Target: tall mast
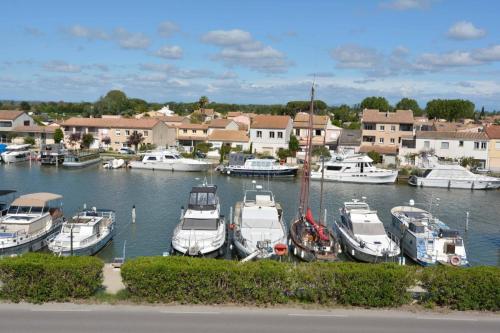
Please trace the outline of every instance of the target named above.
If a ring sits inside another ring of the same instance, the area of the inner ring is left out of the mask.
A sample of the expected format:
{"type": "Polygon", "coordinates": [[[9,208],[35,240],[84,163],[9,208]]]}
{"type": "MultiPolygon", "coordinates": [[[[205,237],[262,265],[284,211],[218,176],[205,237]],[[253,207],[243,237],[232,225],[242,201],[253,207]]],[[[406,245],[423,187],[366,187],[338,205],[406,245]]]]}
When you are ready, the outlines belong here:
{"type": "Polygon", "coordinates": [[[300,196],[299,211],[300,215],[304,216],[308,206],[309,206],[310,175],[311,165],[312,139],[313,122],[314,106],[314,82],[311,88],[311,99],[309,112],[309,116],[307,136],[307,144],[305,154],[302,180],[300,196]]]}

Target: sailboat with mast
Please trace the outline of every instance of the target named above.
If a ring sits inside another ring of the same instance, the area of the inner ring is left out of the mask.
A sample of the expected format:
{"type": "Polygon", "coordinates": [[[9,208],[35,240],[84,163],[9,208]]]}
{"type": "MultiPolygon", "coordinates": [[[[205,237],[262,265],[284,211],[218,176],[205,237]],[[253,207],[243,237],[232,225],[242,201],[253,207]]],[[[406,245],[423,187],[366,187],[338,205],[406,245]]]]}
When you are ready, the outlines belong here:
{"type": "Polygon", "coordinates": [[[314,83],[311,89],[311,100],[309,113],[308,130],[301,187],[298,213],[297,217],[293,220],[290,229],[290,235],[289,244],[291,253],[303,261],[333,261],[337,260],[337,255],[339,251],[339,247],[332,231],[326,225],[326,221],[315,221],[312,211],[309,205],[309,201],[311,170],[312,137],[314,106],[314,83]]]}

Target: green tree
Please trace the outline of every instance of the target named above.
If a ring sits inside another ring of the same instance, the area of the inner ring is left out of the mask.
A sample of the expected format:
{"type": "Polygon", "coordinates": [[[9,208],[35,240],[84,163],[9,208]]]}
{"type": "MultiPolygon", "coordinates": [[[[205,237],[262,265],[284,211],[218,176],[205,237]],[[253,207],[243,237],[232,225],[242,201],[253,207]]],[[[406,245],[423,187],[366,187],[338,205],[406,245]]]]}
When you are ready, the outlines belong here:
{"type": "Polygon", "coordinates": [[[314,146],[312,150],[312,155],[314,156],[318,156],[331,157],[331,155],[329,149],[325,146],[314,146]]]}
{"type": "Polygon", "coordinates": [[[7,142],[12,142],[12,140],[16,138],[18,136],[17,133],[13,132],[7,132],[6,136],[7,142]]]}
{"type": "Polygon", "coordinates": [[[472,157],[463,157],[460,161],[460,165],[463,167],[468,167],[471,169],[475,169],[473,168],[479,167],[480,164],[478,160],[477,160],[472,157]]]}
{"type": "Polygon", "coordinates": [[[129,137],[127,139],[127,144],[129,145],[133,145],[135,148],[135,150],[137,153],[139,144],[141,144],[144,140],[143,134],[136,131],[133,131],[129,137]]]}
{"type": "Polygon", "coordinates": [[[404,97],[406,98],[402,98],[396,105],[395,108],[398,110],[412,110],[415,117],[416,116],[420,116],[422,115],[422,111],[418,103],[415,99],[408,98],[404,97]]]}
{"type": "Polygon", "coordinates": [[[200,151],[206,154],[207,153],[208,153],[212,146],[212,143],[201,142],[196,144],[194,152],[195,151],[200,151]]]}
{"type": "Polygon", "coordinates": [[[223,144],[219,150],[220,158],[219,162],[222,164],[227,154],[229,154],[231,150],[231,146],[227,144],[223,144]]]}
{"type": "Polygon", "coordinates": [[[29,111],[31,110],[31,106],[28,102],[24,101],[23,100],[20,104],[20,106],[21,110],[25,111],[29,111]]]}
{"type": "Polygon", "coordinates": [[[85,149],[87,149],[91,146],[95,139],[94,138],[92,134],[88,133],[86,134],[84,134],[81,139],[81,147],[85,149]]]}
{"type": "Polygon", "coordinates": [[[209,104],[209,100],[207,96],[201,96],[198,102],[199,108],[202,110],[204,110],[207,105],[209,104]]]}
{"type": "Polygon", "coordinates": [[[364,98],[360,105],[361,109],[377,109],[381,111],[390,111],[390,107],[389,103],[386,98],[382,97],[373,96],[371,97],[364,98]]]}
{"type": "Polygon", "coordinates": [[[201,124],[203,121],[203,117],[201,113],[193,113],[192,115],[191,113],[190,119],[191,123],[196,124],[201,124]]]}
{"type": "Polygon", "coordinates": [[[120,114],[125,112],[129,110],[130,106],[129,100],[126,95],[122,91],[118,90],[112,90],[107,93],[105,97],[101,97],[99,101],[95,103],[94,107],[98,113],[103,114],[120,114]]]}
{"type": "Polygon", "coordinates": [[[24,137],[24,144],[28,144],[33,146],[36,143],[34,137],[29,136],[25,136],[27,137],[24,137]]]}
{"type": "MultiPolygon", "coordinates": [[[[288,102],[284,110],[283,114],[290,115],[288,116],[294,117],[299,112],[309,112],[310,106],[310,101],[291,101],[289,102],[288,102]]],[[[315,100],[314,103],[314,110],[315,114],[325,114],[328,107],[326,103],[320,100],[315,100]]]]}
{"type": "Polygon", "coordinates": [[[101,142],[107,146],[109,146],[111,143],[111,138],[109,136],[105,136],[107,137],[102,138],[101,142]]]}
{"type": "Polygon", "coordinates": [[[431,118],[445,119],[449,121],[455,121],[461,119],[472,118],[474,117],[475,107],[474,103],[468,100],[454,99],[455,100],[441,99],[435,99],[428,102],[426,106],[426,112],[428,117],[431,118]]]}
{"type": "Polygon", "coordinates": [[[366,154],[373,160],[373,162],[377,164],[382,162],[382,157],[378,152],[374,151],[371,151],[366,154]]]}
{"type": "Polygon", "coordinates": [[[292,156],[295,156],[297,151],[300,149],[300,145],[299,141],[295,135],[291,134],[290,137],[288,148],[289,151],[291,152],[292,156]]]}
{"type": "Polygon", "coordinates": [[[279,148],[277,155],[280,160],[285,160],[286,158],[291,156],[291,153],[289,149],[287,149],[279,148]]]}
{"type": "Polygon", "coordinates": [[[484,106],[482,106],[480,114],[480,119],[484,119],[485,115],[485,111],[484,106]]]}
{"type": "Polygon", "coordinates": [[[64,138],[64,134],[61,128],[57,128],[54,133],[54,142],[56,143],[60,143],[64,138]]]}

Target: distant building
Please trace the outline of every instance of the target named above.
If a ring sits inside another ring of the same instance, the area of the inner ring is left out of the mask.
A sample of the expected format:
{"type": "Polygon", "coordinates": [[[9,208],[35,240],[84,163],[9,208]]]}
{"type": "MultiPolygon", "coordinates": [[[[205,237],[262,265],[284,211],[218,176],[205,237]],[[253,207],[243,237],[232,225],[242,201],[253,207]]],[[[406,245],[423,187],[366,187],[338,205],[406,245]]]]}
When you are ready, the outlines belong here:
{"type": "Polygon", "coordinates": [[[75,117],[67,120],[62,123],[65,134],[65,143],[69,146],[71,146],[70,138],[72,133],[79,133],[81,136],[85,134],[92,134],[95,140],[92,147],[95,148],[107,146],[102,141],[108,139],[111,141],[109,147],[115,150],[117,150],[123,147],[128,147],[128,138],[134,132],[141,133],[144,139],[143,144],[151,144],[165,148],[169,146],[175,145],[176,137],[176,129],[167,125],[158,119],[152,118],[133,119],[127,118],[111,119],[113,118],[79,118],[75,117]]]}
{"type": "Polygon", "coordinates": [[[29,116],[29,115],[22,111],[12,110],[0,110],[0,142],[6,142],[8,133],[13,132],[15,128],[19,129],[20,127],[27,126],[31,126],[35,125],[33,118],[29,116]]]}
{"type": "MultiPolygon", "coordinates": [[[[313,115],[313,121],[312,142],[314,146],[321,146],[325,145],[332,149],[337,145],[337,141],[341,131],[341,128],[333,125],[328,115],[313,115]]],[[[293,130],[294,134],[299,140],[301,146],[306,146],[309,129],[309,114],[304,112],[297,113],[293,122],[293,130]]]]}
{"type": "Polygon", "coordinates": [[[15,132],[17,136],[15,140],[13,140],[14,143],[18,143],[20,144],[24,142],[24,137],[31,137],[35,139],[35,143],[38,147],[42,144],[54,144],[54,134],[56,130],[60,126],[45,126],[33,125],[31,126],[19,126],[14,128],[13,132],[15,132]]]}
{"type": "Polygon", "coordinates": [[[361,130],[346,129],[342,129],[339,137],[337,146],[337,150],[346,154],[351,154],[358,153],[361,144],[362,132],[361,130]]]}
{"type": "Polygon", "coordinates": [[[208,134],[210,134],[213,130],[217,129],[221,129],[237,131],[240,129],[238,124],[234,121],[229,119],[215,119],[210,121],[207,125],[208,125],[208,134]]]}
{"type": "Polygon", "coordinates": [[[249,141],[249,137],[246,131],[234,130],[214,129],[209,135],[208,142],[212,144],[212,148],[221,148],[224,144],[240,150],[248,150],[250,145],[249,141]]]}
{"type": "Polygon", "coordinates": [[[500,125],[491,125],[486,127],[485,131],[487,136],[489,140],[488,159],[489,163],[488,164],[489,169],[495,172],[500,172],[500,125]]]}
{"type": "Polygon", "coordinates": [[[250,140],[252,143],[254,152],[275,156],[279,148],[288,149],[288,146],[293,127],[292,119],[288,116],[264,115],[257,115],[254,119],[251,125],[250,132],[250,140]]]}
{"type": "Polygon", "coordinates": [[[197,143],[206,142],[208,138],[208,125],[204,124],[184,124],[184,123],[177,126],[177,139],[178,145],[184,147],[185,150],[190,151],[195,147],[197,143]]]}

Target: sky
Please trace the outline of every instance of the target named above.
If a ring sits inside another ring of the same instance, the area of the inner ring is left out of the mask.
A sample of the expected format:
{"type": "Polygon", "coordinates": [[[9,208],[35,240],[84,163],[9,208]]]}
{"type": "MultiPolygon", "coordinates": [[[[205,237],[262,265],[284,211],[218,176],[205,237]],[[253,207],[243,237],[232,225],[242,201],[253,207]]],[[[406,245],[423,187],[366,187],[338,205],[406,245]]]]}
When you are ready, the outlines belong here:
{"type": "Polygon", "coordinates": [[[315,81],[317,97],[332,105],[359,103],[366,96],[384,96],[393,104],[403,97],[415,98],[423,108],[428,100],[436,98],[464,98],[472,100],[478,108],[485,106],[487,110],[500,110],[500,1],[420,0],[323,1],[317,0],[183,1],[92,1],[17,1],[3,0],[0,6],[0,99],[13,100],[94,101],[111,89],[120,89],[130,97],[141,98],[151,102],[194,101],[204,94],[211,100],[225,103],[280,104],[292,100],[308,100],[311,83],[315,81]]]}

